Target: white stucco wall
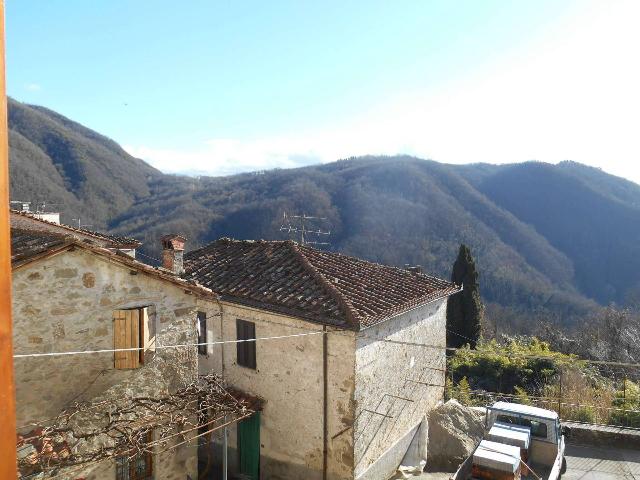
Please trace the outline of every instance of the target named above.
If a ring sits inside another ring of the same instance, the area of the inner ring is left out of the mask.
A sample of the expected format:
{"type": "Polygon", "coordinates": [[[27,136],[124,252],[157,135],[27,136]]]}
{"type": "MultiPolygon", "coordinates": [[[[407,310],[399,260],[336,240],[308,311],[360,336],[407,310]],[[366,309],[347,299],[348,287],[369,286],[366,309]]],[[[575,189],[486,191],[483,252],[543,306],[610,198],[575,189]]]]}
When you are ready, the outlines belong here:
{"type": "Polygon", "coordinates": [[[444,369],[446,361],[446,299],[442,299],[392,318],[358,333],[356,354],[355,415],[355,477],[359,479],[385,479],[390,477],[406,452],[408,434],[438,402],[443,399],[445,373],[436,369],[444,369]],[[414,381],[438,385],[430,386],[421,384],[414,381]],[[419,346],[411,344],[429,345],[431,347],[419,346]]]}
{"type": "MultiPolygon", "coordinates": [[[[271,480],[322,479],[323,460],[323,334],[259,341],[256,344],[257,369],[253,370],[238,365],[236,345],[212,346],[207,357],[200,356],[199,368],[202,374],[209,371],[224,372],[225,379],[230,385],[266,400],[261,416],[261,478],[271,480]]],[[[353,479],[353,406],[355,355],[355,336],[354,332],[332,331],[327,335],[328,421],[328,479],[353,479]]],[[[208,341],[236,340],[236,318],[256,323],[256,337],[265,337],[320,332],[323,326],[314,323],[226,302],[222,302],[223,314],[215,302],[201,301],[198,309],[208,313],[208,341]]],[[[229,443],[231,449],[230,468],[234,469],[236,439],[235,428],[231,428],[229,443]]]]}
{"type": "MultiPolygon", "coordinates": [[[[56,352],[113,348],[113,310],[149,306],[151,311],[148,326],[157,345],[195,342],[196,299],[178,286],[141,273],[134,274],[131,269],[77,248],[30,264],[13,271],[13,291],[14,349],[16,353],[56,352]]],[[[23,433],[32,429],[30,422],[38,423],[53,417],[72,401],[137,396],[163,395],[195,379],[197,368],[195,349],[161,350],[147,354],[143,367],[131,370],[114,370],[113,353],[36,358],[15,359],[17,423],[23,433]]],[[[196,444],[192,443],[158,459],[155,466],[155,479],[184,480],[187,473],[196,478],[196,444]]],[[[115,474],[95,474],[91,478],[114,478],[115,474]]],[[[107,462],[98,469],[113,472],[113,467],[107,462]]]]}

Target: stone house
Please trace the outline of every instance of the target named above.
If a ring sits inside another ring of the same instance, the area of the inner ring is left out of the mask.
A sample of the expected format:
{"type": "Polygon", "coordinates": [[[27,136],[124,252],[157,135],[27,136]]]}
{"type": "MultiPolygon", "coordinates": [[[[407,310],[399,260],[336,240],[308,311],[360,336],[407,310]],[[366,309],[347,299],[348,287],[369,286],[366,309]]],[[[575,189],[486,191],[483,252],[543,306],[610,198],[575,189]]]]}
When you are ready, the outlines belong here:
{"type": "MultiPolygon", "coordinates": [[[[115,236],[102,246],[81,238],[81,231],[63,237],[52,228],[45,231],[12,228],[13,305],[15,368],[18,431],[28,438],[29,432],[39,428],[75,402],[117,401],[135,396],[153,398],[164,396],[195,380],[198,372],[196,347],[169,349],[162,346],[197,343],[198,306],[199,301],[215,302],[217,297],[210,290],[181,279],[170,271],[154,268],[139,262],[114,248],[115,236]],[[99,351],[89,354],[37,357],[20,357],[29,354],[83,351],[99,351]],[[142,350],[118,352],[108,350],[137,347],[142,350]]],[[[161,452],[102,461],[64,478],[131,480],[151,479],[181,480],[197,478],[197,442],[186,442],[181,446],[161,452]]]]}
{"type": "MultiPolygon", "coordinates": [[[[230,385],[257,395],[265,400],[261,414],[230,429],[229,466],[261,479],[387,479],[394,473],[426,414],[444,397],[446,299],[460,289],[452,283],[419,273],[372,263],[352,257],[321,251],[289,241],[239,241],[223,239],[184,255],[185,277],[219,293],[220,299],[198,298],[198,310],[207,316],[201,325],[207,342],[238,341],[206,346],[199,358],[200,373],[219,371],[230,385]]],[[[173,252],[181,265],[183,244],[173,252]]]]}

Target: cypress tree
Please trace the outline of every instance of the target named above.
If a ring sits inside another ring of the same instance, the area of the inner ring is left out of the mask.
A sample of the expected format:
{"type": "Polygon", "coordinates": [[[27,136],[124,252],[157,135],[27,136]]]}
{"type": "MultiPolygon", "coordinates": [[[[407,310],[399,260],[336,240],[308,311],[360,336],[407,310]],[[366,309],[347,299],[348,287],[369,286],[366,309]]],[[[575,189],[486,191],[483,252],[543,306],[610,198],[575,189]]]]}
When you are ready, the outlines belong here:
{"type": "Polygon", "coordinates": [[[468,343],[474,349],[476,346],[481,334],[484,309],[480,296],[478,277],[478,272],[469,248],[465,245],[461,244],[457,258],[453,266],[451,281],[456,284],[463,286],[463,291],[449,297],[447,307],[447,347],[458,348],[468,343]]]}

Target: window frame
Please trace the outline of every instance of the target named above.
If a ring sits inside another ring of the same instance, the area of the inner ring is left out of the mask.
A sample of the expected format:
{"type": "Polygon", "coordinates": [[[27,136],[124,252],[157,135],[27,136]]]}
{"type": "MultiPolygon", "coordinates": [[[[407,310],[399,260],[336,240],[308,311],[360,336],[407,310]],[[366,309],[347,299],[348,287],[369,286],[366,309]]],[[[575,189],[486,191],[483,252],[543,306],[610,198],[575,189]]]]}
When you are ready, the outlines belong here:
{"type": "Polygon", "coordinates": [[[504,414],[499,414],[495,417],[497,422],[506,423],[530,428],[531,436],[540,439],[548,439],[548,426],[546,422],[527,417],[510,415],[506,413],[504,414]]]}
{"type": "MultiPolygon", "coordinates": [[[[257,369],[256,341],[244,342],[238,342],[236,351],[237,355],[236,361],[239,366],[255,370],[257,369]]],[[[236,321],[236,336],[237,340],[250,340],[256,338],[256,323],[250,321],[237,318],[236,321]]]]}
{"type": "MultiPolygon", "coordinates": [[[[116,457],[115,462],[115,480],[153,480],[153,454],[146,452],[136,454],[132,459],[127,455],[116,457]],[[146,470],[140,477],[136,472],[136,463],[140,458],[144,458],[146,470]]],[[[145,442],[150,444],[152,440],[152,432],[148,431],[145,442]]]]}
{"type": "Polygon", "coordinates": [[[208,355],[208,345],[206,345],[208,341],[207,328],[207,319],[206,312],[202,311],[197,311],[198,333],[198,339],[197,343],[199,344],[197,348],[199,355],[208,355]],[[204,343],[205,345],[200,345],[204,343]]]}

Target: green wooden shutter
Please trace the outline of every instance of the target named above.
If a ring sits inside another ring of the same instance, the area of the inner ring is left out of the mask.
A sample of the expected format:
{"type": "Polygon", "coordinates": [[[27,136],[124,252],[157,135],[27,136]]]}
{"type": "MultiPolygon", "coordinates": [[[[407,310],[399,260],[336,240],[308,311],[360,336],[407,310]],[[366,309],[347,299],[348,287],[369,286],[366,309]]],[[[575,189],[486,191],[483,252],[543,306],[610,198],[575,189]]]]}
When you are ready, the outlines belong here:
{"type": "Polygon", "coordinates": [[[240,473],[248,475],[254,480],[259,480],[260,448],[260,412],[255,412],[252,416],[238,423],[238,441],[239,469],[240,473]]]}

